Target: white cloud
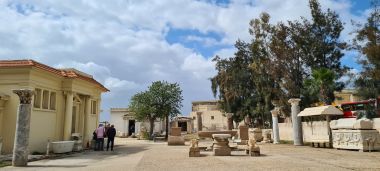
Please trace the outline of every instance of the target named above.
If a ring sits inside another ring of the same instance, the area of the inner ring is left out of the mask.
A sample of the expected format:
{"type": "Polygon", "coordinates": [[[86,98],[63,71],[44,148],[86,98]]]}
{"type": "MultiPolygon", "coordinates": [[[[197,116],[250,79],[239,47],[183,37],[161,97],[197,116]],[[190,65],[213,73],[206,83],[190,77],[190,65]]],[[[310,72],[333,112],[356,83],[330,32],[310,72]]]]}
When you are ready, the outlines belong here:
{"type": "MultiPolygon", "coordinates": [[[[5,0],[0,2],[0,59],[32,58],[46,64],[58,67],[73,67],[91,74],[112,91],[104,95],[102,107],[106,112],[110,107],[124,107],[128,105],[129,98],[136,92],[144,90],[152,81],[165,80],[172,82],[178,82],[183,90],[184,98],[184,107],[182,111],[185,115],[191,111],[191,100],[205,100],[213,98],[210,89],[210,82],[208,78],[215,74],[213,63],[190,47],[186,47],[186,42],[179,42],[171,45],[165,39],[170,29],[184,29],[195,30],[201,33],[213,32],[221,35],[221,40],[210,37],[199,37],[190,34],[186,39],[211,47],[215,45],[233,45],[238,38],[249,41],[248,26],[249,20],[258,17],[261,12],[266,11],[272,15],[272,22],[297,19],[302,16],[310,17],[307,1],[299,0],[235,0],[227,4],[218,4],[214,1],[169,0],[137,1],[116,0],[111,3],[103,0],[91,1],[84,0],[80,1],[61,1],[47,0],[43,1],[33,0],[26,1],[18,0],[5,0]]],[[[341,0],[337,1],[327,0],[321,0],[322,6],[330,7],[338,12],[346,23],[352,18],[358,21],[364,18],[350,13],[350,1],[341,0]]],[[[234,48],[215,49],[216,53],[224,58],[232,56],[235,51],[234,48]]],[[[345,30],[344,37],[348,35],[345,30]]]]}

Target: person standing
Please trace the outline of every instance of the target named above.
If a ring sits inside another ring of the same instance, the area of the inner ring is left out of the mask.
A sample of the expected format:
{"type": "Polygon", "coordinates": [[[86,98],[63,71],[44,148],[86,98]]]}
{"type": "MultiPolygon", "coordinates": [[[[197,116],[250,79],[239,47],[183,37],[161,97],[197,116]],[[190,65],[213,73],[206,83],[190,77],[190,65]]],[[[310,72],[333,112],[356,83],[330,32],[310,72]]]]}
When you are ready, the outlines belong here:
{"type": "Polygon", "coordinates": [[[113,151],[114,141],[114,140],[116,133],[116,128],[115,130],[114,125],[110,125],[112,126],[109,128],[108,127],[107,134],[108,139],[107,142],[107,152],[109,148],[109,144],[111,143],[111,151],[113,151]]]}
{"type": "Polygon", "coordinates": [[[96,132],[97,137],[96,146],[96,150],[98,150],[103,151],[104,149],[104,144],[105,130],[103,126],[103,124],[99,124],[99,127],[95,130],[96,132]]]}

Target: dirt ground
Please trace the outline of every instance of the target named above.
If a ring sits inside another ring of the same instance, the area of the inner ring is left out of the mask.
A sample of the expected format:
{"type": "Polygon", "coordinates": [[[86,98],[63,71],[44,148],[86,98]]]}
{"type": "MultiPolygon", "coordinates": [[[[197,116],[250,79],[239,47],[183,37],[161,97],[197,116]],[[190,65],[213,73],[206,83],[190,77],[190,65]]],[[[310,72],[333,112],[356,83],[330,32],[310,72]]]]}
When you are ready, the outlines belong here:
{"type": "MultiPolygon", "coordinates": [[[[180,171],[187,170],[219,170],[217,171],[230,170],[236,171],[245,170],[316,170],[320,171],[335,170],[380,170],[380,152],[363,152],[343,150],[316,148],[305,146],[295,146],[287,144],[260,144],[261,152],[261,157],[252,157],[245,155],[245,151],[234,151],[231,156],[213,156],[211,151],[201,151],[202,157],[188,157],[188,146],[167,146],[165,142],[152,142],[125,138],[123,139],[117,139],[115,151],[88,151],[81,153],[75,154],[69,157],[58,159],[53,159],[30,162],[28,167],[18,168],[9,167],[1,168],[1,170],[76,170],[110,170],[114,171],[119,170],[155,170],[153,171],[166,170],[180,171]]],[[[205,145],[204,142],[199,145],[205,145]]]]}

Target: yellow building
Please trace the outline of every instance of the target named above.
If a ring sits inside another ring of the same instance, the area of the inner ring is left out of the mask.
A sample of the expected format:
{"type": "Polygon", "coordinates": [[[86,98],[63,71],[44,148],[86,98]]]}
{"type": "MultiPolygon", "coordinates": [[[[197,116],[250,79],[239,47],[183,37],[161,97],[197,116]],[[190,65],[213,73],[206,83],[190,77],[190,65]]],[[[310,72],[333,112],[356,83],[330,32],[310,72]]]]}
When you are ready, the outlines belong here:
{"type": "MultiPolygon", "coordinates": [[[[215,101],[196,101],[192,102],[192,112],[190,113],[190,117],[194,119],[193,124],[197,125],[198,121],[197,114],[201,114],[202,124],[202,130],[223,130],[227,129],[227,118],[221,111],[218,105],[218,101],[213,100],[215,101]]],[[[197,129],[197,126],[195,126],[194,125],[195,129],[197,129]]]]}
{"type": "Polygon", "coordinates": [[[90,75],[84,73],[74,69],[56,69],[32,60],[0,60],[0,138],[2,138],[2,153],[11,153],[13,149],[17,111],[19,103],[19,97],[11,91],[15,89],[31,89],[36,91],[32,103],[29,145],[29,152],[45,152],[48,139],[52,141],[71,140],[71,133],[79,133],[82,137],[84,147],[91,140],[93,131],[97,126],[99,119],[101,97],[101,93],[110,91],[98,82],[90,75]]]}
{"type": "Polygon", "coordinates": [[[357,96],[356,90],[352,89],[345,89],[339,92],[334,92],[335,98],[334,104],[337,105],[339,105],[346,102],[354,102],[364,100],[357,96]]]}

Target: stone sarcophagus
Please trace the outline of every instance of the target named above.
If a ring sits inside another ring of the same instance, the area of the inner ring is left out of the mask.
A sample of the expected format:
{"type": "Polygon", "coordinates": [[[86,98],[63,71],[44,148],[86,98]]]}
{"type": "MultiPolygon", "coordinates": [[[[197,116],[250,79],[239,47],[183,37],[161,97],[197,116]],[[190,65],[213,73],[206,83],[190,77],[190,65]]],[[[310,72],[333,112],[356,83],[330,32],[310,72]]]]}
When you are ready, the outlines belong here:
{"type": "Polygon", "coordinates": [[[357,120],[353,118],[348,119],[341,119],[333,121],[330,124],[332,131],[333,148],[342,149],[348,149],[364,151],[380,150],[380,136],[379,131],[373,128],[373,121],[366,119],[361,119],[357,120]]]}
{"type": "Polygon", "coordinates": [[[334,148],[343,149],[364,150],[362,151],[380,150],[380,135],[378,131],[376,130],[345,130],[341,129],[343,130],[334,130],[332,131],[333,141],[333,146],[334,148]]]}

